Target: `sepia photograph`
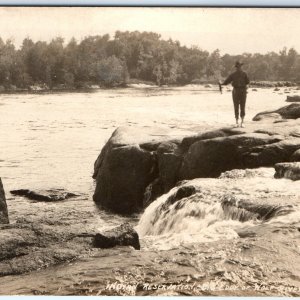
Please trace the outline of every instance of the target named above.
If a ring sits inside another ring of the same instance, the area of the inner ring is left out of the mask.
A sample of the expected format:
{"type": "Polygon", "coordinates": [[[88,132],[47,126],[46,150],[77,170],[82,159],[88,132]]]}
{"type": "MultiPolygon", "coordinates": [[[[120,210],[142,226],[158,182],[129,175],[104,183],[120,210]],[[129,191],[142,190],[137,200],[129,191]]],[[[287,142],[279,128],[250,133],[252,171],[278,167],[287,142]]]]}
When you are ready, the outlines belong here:
{"type": "Polygon", "coordinates": [[[0,295],[115,296],[273,296],[296,297],[300,295],[300,8],[170,7],[0,7],[0,295]]]}

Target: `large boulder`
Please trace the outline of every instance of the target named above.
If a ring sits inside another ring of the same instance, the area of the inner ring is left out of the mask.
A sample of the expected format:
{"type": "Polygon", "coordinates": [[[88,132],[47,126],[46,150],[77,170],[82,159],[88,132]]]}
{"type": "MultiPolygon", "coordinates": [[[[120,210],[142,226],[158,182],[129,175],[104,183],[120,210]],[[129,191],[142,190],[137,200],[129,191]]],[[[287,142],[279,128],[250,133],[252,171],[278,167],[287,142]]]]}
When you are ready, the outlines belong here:
{"type": "Polygon", "coordinates": [[[96,234],[93,241],[94,247],[101,248],[111,248],[117,246],[131,246],[135,248],[136,250],[140,250],[140,246],[138,233],[134,230],[130,224],[126,223],[105,232],[96,234]]]}
{"type": "Polygon", "coordinates": [[[300,180],[300,162],[295,162],[293,163],[277,163],[275,166],[275,172],[276,170],[274,177],[277,178],[285,178],[293,180],[300,180]]]}
{"type": "MultiPolygon", "coordinates": [[[[154,179],[158,177],[158,164],[166,166],[166,162],[177,162],[177,153],[172,158],[171,148],[176,146],[174,139],[176,140],[177,134],[169,136],[167,131],[163,137],[163,131],[152,129],[148,132],[137,129],[121,127],[117,129],[102,150],[94,165],[94,177],[96,180],[96,187],[93,199],[100,207],[122,214],[127,214],[139,211],[143,206],[143,199],[146,188],[154,179]],[[165,149],[162,145],[157,153],[156,150],[163,140],[165,142],[169,140],[170,144],[165,149]]],[[[174,184],[173,176],[169,174],[162,175],[163,181],[170,186],[174,184]]]]}
{"type": "MultiPolygon", "coordinates": [[[[151,203],[155,199],[175,186],[179,181],[201,177],[217,177],[223,172],[230,170],[273,166],[277,163],[296,160],[297,152],[300,148],[300,119],[297,119],[300,114],[300,105],[295,103],[272,112],[282,118],[281,122],[260,121],[248,124],[246,128],[223,128],[212,130],[202,129],[198,132],[190,131],[170,133],[166,134],[165,129],[157,128],[140,129],[136,128],[120,128],[115,131],[95,162],[94,173],[96,184],[94,199],[101,207],[122,214],[128,214],[137,212],[151,203]]],[[[263,112],[260,116],[264,116],[263,112]]]]}
{"type": "Polygon", "coordinates": [[[243,134],[226,137],[203,140],[196,142],[190,146],[189,150],[184,156],[180,171],[180,179],[191,179],[199,177],[217,177],[223,172],[227,170],[258,166],[257,155],[253,156],[251,151],[253,147],[269,145],[280,141],[279,137],[274,137],[269,135],[256,133],[252,133],[250,134],[243,134]]]}
{"type": "Polygon", "coordinates": [[[2,182],[0,177],[0,224],[7,224],[9,223],[8,212],[7,207],[5,194],[2,182]]]}
{"type": "Polygon", "coordinates": [[[95,202],[99,203],[103,207],[116,212],[125,214],[137,210],[142,207],[142,200],[145,188],[150,182],[153,177],[152,171],[154,167],[154,162],[153,155],[149,152],[142,149],[137,145],[126,145],[128,146],[113,147],[107,154],[97,174],[97,186],[93,197],[95,202]]]}

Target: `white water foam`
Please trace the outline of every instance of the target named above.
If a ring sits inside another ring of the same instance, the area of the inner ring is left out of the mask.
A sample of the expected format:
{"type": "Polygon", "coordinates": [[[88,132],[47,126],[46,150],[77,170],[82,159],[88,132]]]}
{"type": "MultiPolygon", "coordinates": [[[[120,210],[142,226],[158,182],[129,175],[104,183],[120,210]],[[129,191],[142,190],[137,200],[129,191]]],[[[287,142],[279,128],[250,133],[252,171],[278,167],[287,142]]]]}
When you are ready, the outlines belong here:
{"type": "Polygon", "coordinates": [[[211,202],[201,199],[200,201],[184,201],[184,206],[179,209],[176,208],[177,202],[170,205],[165,213],[162,208],[166,203],[171,195],[175,193],[178,188],[175,188],[155,201],[147,208],[136,229],[147,247],[154,249],[166,250],[178,247],[179,245],[195,243],[211,242],[221,239],[231,239],[238,238],[237,229],[247,226],[254,226],[253,220],[248,221],[243,223],[237,220],[230,219],[223,209],[220,202],[213,201],[211,202]]]}
{"type": "Polygon", "coordinates": [[[293,197],[293,191],[297,196],[298,184],[288,179],[272,179],[273,170],[261,168],[250,172],[246,170],[238,172],[234,170],[231,175],[238,174],[237,178],[207,179],[197,179],[190,181],[182,186],[194,186],[196,189],[194,194],[174,201],[170,201],[181,187],[176,187],[150,204],[142,216],[136,229],[145,246],[153,249],[168,250],[182,245],[203,243],[221,240],[238,238],[237,231],[264,223],[269,224],[281,223],[286,224],[300,223],[299,197],[293,197]],[[254,209],[246,203],[252,203],[253,198],[254,209]],[[250,176],[253,172],[257,176],[250,176]],[[230,200],[237,198],[236,202],[230,200]],[[266,218],[259,214],[265,214],[266,218]],[[241,176],[244,171],[245,177],[241,176]]]}

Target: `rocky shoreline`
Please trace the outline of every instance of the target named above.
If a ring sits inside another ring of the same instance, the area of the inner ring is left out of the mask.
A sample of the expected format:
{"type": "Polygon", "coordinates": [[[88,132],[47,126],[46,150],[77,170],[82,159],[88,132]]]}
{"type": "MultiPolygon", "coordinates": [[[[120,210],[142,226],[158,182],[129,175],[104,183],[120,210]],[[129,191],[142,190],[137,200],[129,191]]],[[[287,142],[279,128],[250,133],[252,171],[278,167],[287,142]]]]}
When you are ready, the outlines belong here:
{"type": "Polygon", "coordinates": [[[234,169],[240,169],[266,167],[274,167],[275,163],[287,162],[297,159],[300,146],[300,104],[294,103],[274,111],[263,112],[254,117],[254,121],[245,128],[223,128],[215,130],[201,132],[194,135],[184,136],[187,132],[165,133],[157,128],[142,131],[135,128],[118,128],[102,150],[94,165],[94,177],[97,183],[94,195],[94,201],[104,208],[115,212],[128,214],[140,211],[159,196],[167,192],[180,181],[206,177],[218,177],[223,172],[234,169]],[[162,132],[161,136],[156,137],[157,132],[162,132]]]}
{"type": "MultiPolygon", "coordinates": [[[[5,86],[0,86],[0,94],[42,94],[65,93],[76,93],[95,92],[99,90],[115,89],[122,88],[163,88],[163,87],[167,88],[182,87],[192,85],[197,85],[202,86],[207,89],[212,87],[217,86],[217,81],[192,81],[191,83],[183,85],[174,84],[159,86],[155,82],[139,80],[130,80],[125,84],[108,87],[110,86],[104,86],[97,84],[90,84],[86,83],[78,87],[73,86],[73,87],[61,85],[50,87],[44,84],[36,85],[29,86],[24,88],[19,88],[13,85],[4,87],[5,86]]],[[[251,87],[256,88],[294,88],[299,86],[298,82],[282,81],[251,81],[251,87]]]]}
{"type": "Polygon", "coordinates": [[[300,172],[299,158],[300,144],[300,104],[293,103],[277,110],[259,113],[246,128],[225,128],[178,130],[155,128],[118,128],[103,148],[94,165],[94,177],[96,181],[94,200],[97,205],[113,213],[130,215],[131,225],[124,225],[100,233],[98,226],[89,224],[95,216],[91,209],[87,209],[82,195],[73,199],[74,194],[62,193],[58,196],[24,190],[15,191],[14,197],[24,196],[53,205],[70,202],[67,210],[57,216],[55,208],[46,209],[44,216],[23,218],[9,224],[5,194],[0,180],[0,283],[3,288],[2,294],[15,293],[15,286],[25,286],[17,291],[22,294],[82,295],[241,295],[297,295],[300,289],[299,278],[299,249],[298,242],[300,225],[297,218],[299,211],[299,191],[296,187],[300,172]],[[146,223],[138,224],[155,231],[158,226],[169,229],[181,218],[203,217],[202,208],[214,204],[219,196],[223,197],[219,208],[224,220],[238,221],[246,224],[241,231],[237,229],[231,239],[198,243],[178,249],[154,250],[148,247],[144,236],[147,230],[139,237],[132,226],[137,225],[137,219],[132,217],[136,213],[151,209],[151,205],[157,205],[146,223]],[[142,286],[143,282],[154,286],[158,284],[195,285],[202,287],[212,284],[219,284],[216,289],[177,290],[169,292],[155,288],[146,291],[142,286]],[[106,289],[107,282],[133,283],[134,289],[106,289]],[[63,278],[59,285],[53,279],[46,288],[45,283],[53,271],[52,267],[63,278]],[[258,170],[263,167],[270,168],[277,179],[267,177],[258,170]],[[70,209],[73,205],[80,206],[83,212],[78,221],[78,212],[70,209]],[[79,280],[71,286],[62,274],[79,280]],[[179,211],[193,203],[197,204],[183,214],[179,211]],[[285,223],[279,218],[291,215],[291,222],[285,223]],[[165,194],[165,199],[157,204],[152,201],[165,194]],[[21,285],[27,278],[31,284],[21,285]],[[274,179],[280,183],[274,189],[274,179]],[[28,273],[19,278],[13,275],[28,273]],[[247,227],[248,220],[254,221],[247,227]],[[270,264],[270,256],[275,263],[270,264]],[[201,205],[203,199],[208,202],[201,205]]]}

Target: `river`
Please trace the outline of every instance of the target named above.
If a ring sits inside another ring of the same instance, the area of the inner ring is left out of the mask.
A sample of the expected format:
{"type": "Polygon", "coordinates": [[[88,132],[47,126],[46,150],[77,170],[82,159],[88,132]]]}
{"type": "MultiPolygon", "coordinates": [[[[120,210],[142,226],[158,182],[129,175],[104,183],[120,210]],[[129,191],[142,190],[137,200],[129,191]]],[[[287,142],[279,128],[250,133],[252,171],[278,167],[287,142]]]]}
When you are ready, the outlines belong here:
{"type": "MultiPolygon", "coordinates": [[[[147,127],[156,126],[175,129],[187,129],[205,127],[223,127],[234,123],[232,99],[229,89],[225,89],[222,95],[217,91],[217,87],[191,86],[168,88],[137,86],[125,89],[99,90],[89,93],[14,94],[0,96],[0,146],[0,173],[6,193],[9,214],[11,223],[18,222],[28,218],[37,223],[47,219],[47,223],[60,221],[63,226],[80,226],[86,232],[93,228],[104,229],[128,220],[137,225],[137,218],[130,219],[105,213],[97,209],[92,200],[95,184],[92,178],[94,162],[105,143],[111,135],[114,129],[120,126],[132,126],[147,127]],[[34,190],[63,189],[81,195],[74,200],[57,203],[38,203],[12,196],[8,191],[22,188],[34,190]]],[[[266,110],[275,109],[284,105],[286,89],[275,92],[271,89],[249,89],[247,101],[246,118],[246,126],[256,113],[266,110]]],[[[7,288],[3,293],[32,293],[33,289],[16,289],[17,282],[12,288],[6,280],[7,288]]],[[[56,282],[51,290],[50,286],[46,294],[52,293],[59,294],[56,282]]],[[[295,94],[300,91],[290,88],[289,93],[295,94]]],[[[119,254],[112,253],[113,260],[119,254]]],[[[76,293],[74,288],[70,294],[76,293]]],[[[21,276],[18,280],[23,280],[21,276]]]]}
{"type": "MultiPolygon", "coordinates": [[[[60,188],[84,194],[91,199],[94,188],[94,183],[92,179],[93,165],[101,149],[117,126],[137,126],[141,127],[156,126],[174,128],[187,128],[204,125],[221,126],[229,125],[234,123],[231,95],[227,92],[220,94],[211,90],[195,86],[178,88],[133,88],[110,90],[102,90],[92,93],[29,94],[5,95],[0,95],[0,110],[1,114],[0,123],[0,159],[0,173],[6,190],[25,188],[37,189],[60,188]]],[[[246,122],[258,112],[269,109],[275,109],[284,104],[285,96],[281,93],[266,89],[258,92],[249,91],[247,103],[247,113],[246,122]]]]}

